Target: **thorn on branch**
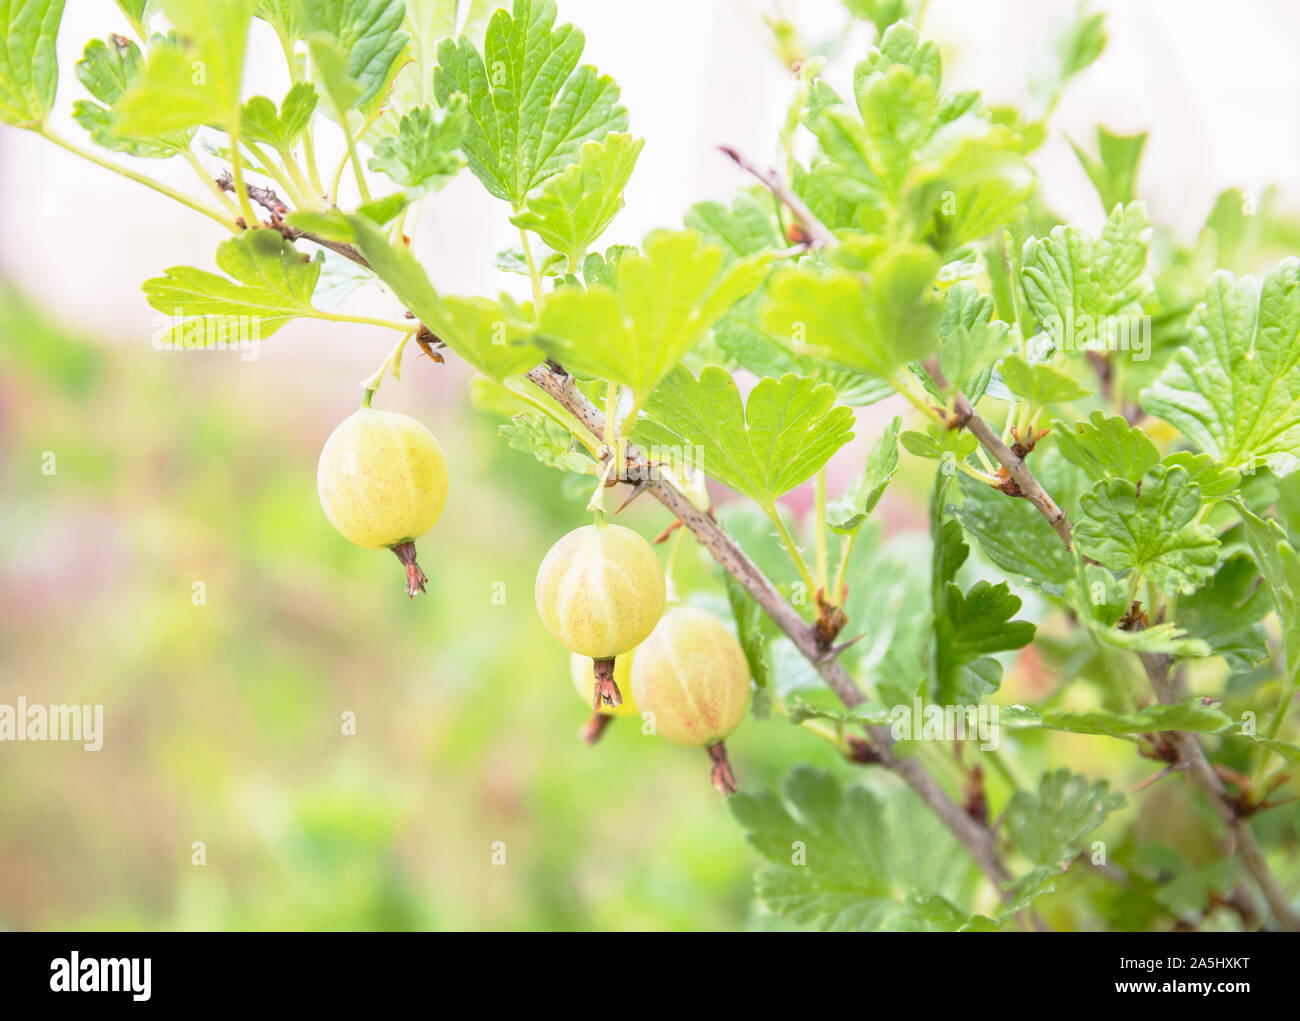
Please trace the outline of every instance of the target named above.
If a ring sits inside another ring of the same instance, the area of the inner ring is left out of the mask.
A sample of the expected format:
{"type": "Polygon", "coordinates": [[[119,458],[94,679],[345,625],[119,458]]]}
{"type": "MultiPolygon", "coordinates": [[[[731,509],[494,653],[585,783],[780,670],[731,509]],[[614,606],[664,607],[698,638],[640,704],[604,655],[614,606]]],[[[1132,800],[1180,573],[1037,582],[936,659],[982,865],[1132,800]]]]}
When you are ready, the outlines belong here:
{"type": "Polygon", "coordinates": [[[1011,476],[1006,466],[999,466],[996,473],[999,483],[996,487],[1007,496],[1014,497],[1026,498],[1026,494],[1023,492],[1018,484],[1011,476]]]}
{"type": "Polygon", "coordinates": [[[814,638],[817,646],[823,655],[831,651],[835,640],[848,622],[847,616],[842,608],[828,600],[823,589],[818,588],[815,597],[817,617],[813,627],[814,638]]]}
{"type": "Polygon", "coordinates": [[[989,823],[989,806],[982,767],[977,763],[970,768],[964,790],[963,809],[969,817],[981,826],[987,827],[989,823]]]}
{"type": "Polygon", "coordinates": [[[884,762],[883,758],[870,741],[865,738],[850,734],[845,737],[848,752],[846,756],[847,761],[860,765],[875,765],[884,762]]]}
{"type": "MultiPolygon", "coordinates": [[[[291,210],[273,190],[245,182],[245,190],[249,198],[265,209],[271,216],[271,224],[278,229],[283,225],[291,210]]],[[[236,189],[231,172],[226,170],[216,180],[217,185],[224,191],[235,193],[236,189]]]]}

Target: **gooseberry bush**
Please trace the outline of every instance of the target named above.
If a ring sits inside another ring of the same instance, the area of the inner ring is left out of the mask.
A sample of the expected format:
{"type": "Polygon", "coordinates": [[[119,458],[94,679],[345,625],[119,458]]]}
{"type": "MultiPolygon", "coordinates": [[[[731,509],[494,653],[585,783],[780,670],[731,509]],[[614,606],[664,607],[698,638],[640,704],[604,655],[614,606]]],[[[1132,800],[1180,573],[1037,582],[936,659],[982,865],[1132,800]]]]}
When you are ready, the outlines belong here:
{"type": "MultiPolygon", "coordinates": [[[[713,780],[761,861],[755,891],[779,924],[822,929],[1297,928],[1296,693],[1300,668],[1300,272],[1271,197],[1225,192],[1191,246],[1152,225],[1137,186],[1145,136],[1097,131],[1096,145],[1074,144],[1100,201],[1099,231],[1061,222],[1041,193],[1032,162],[1063,91],[1104,49],[1104,18],[1084,7],[1045,50],[1031,110],[996,105],[945,80],[939,46],[920,29],[924,3],[846,0],[846,14],[872,22],[874,37],[838,90],[824,73],[836,47],[807,45],[795,24],[771,19],[773,51],[790,69],[790,103],[770,159],[723,148],[738,177],[730,202],[702,201],[637,246],[596,244],[618,213],[642,148],[613,78],[581,63],[585,39],[548,0],[122,0],[104,7],[106,29],[60,84],[55,51],[63,0],[1,0],[0,119],[163,193],[230,230],[210,267],[175,266],[143,284],[148,304],[172,319],[167,344],[199,347],[255,327],[263,339],[295,318],[365,323],[396,332],[395,346],[361,388],[361,407],[325,441],[317,474],[322,508],[346,540],[399,555],[412,597],[426,586],[413,543],[456,551],[433,525],[456,489],[437,441],[419,422],[372,407],[412,344],[436,362],[458,357],[475,370],[474,398],[507,442],[552,467],[590,501],[539,566],[535,601],[545,627],[573,656],[573,684],[594,712],[584,738],[620,724],[709,752],[713,780]],[[520,238],[496,263],[521,285],[496,296],[446,294],[412,252],[415,211],[462,172],[482,182],[520,238]],[[779,791],[749,787],[722,744],[738,726],[792,726],[842,757],[838,771],[795,765],[779,791]],[[929,480],[929,537],[885,537],[873,514],[901,467],[929,480]],[[904,411],[876,434],[852,484],[830,493],[827,466],[855,436],[859,410],[890,397],[904,411]],[[253,28],[279,39],[289,84],[283,96],[247,96],[241,82],[253,28]],[[338,267],[392,296],[391,319],[362,319],[336,311],[338,267]],[[646,495],[665,506],[664,562],[646,538],[608,519],[646,495]],[[693,545],[717,562],[710,592],[682,591],[671,565],[693,545]],[[1136,790],[1059,765],[1076,758],[1150,769],[1136,790]],[[55,130],[49,118],[58,84],[76,89],[77,139],[55,130]],[[195,170],[192,194],[155,181],[149,162],[181,160],[195,170]],[[1012,704],[999,688],[1012,664],[1034,676],[1035,705],[1012,704]],[[780,501],[807,483],[813,512],[796,522],[780,501]]],[[[544,681],[569,700],[562,667],[544,681]]]]}

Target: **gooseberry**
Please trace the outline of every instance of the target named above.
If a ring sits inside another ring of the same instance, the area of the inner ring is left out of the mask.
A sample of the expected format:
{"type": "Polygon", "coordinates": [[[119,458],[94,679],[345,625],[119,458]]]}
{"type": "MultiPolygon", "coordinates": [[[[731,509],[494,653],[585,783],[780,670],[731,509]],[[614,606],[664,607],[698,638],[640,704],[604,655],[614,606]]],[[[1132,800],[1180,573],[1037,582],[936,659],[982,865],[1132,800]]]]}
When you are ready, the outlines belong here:
{"type": "Polygon", "coordinates": [[[563,537],[549,550],[538,569],[534,595],[540,617],[549,632],[570,651],[593,659],[593,708],[620,706],[622,697],[614,676],[614,658],[633,649],[654,630],[666,601],[665,576],[653,549],[636,531],[603,521],[578,528],[563,537]]]}
{"type": "Polygon", "coordinates": [[[318,466],[318,493],[324,513],[340,534],[355,544],[370,549],[391,548],[406,569],[408,596],[425,591],[427,578],[417,563],[414,541],[428,531],[440,516],[446,501],[448,478],[446,460],[438,441],[425,426],[406,415],[364,407],[343,420],[324,443],[318,466]]]}
{"type": "Polygon", "coordinates": [[[744,719],[750,697],[750,675],[747,659],[735,637],[712,615],[695,607],[677,607],[666,613],[652,634],[638,647],[631,671],[632,694],[642,713],[651,713],[656,734],[682,746],[705,747],[714,763],[712,778],[715,786],[726,795],[736,790],[723,742],[744,719]]]}

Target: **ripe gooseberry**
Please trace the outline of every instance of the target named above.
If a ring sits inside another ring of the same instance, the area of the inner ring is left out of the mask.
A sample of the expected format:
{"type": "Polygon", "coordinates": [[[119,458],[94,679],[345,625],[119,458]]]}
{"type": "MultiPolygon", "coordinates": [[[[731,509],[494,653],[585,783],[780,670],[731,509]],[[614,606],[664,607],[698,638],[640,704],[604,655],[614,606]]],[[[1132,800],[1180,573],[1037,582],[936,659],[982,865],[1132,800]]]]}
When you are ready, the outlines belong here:
{"type": "Polygon", "coordinates": [[[318,493],[323,510],[334,527],[349,541],[369,549],[391,548],[406,569],[408,596],[425,591],[426,577],[416,561],[415,540],[427,532],[440,516],[446,501],[448,478],[447,463],[438,441],[424,425],[406,415],[363,407],[341,422],[325,442],[318,465],[318,493]]]}
{"type": "Polygon", "coordinates": [[[713,763],[712,782],[724,795],[736,792],[736,784],[727,759],[723,741],[742,722],[750,700],[750,675],[747,659],[737,640],[713,615],[694,607],[677,607],[666,613],[652,634],[638,647],[631,671],[632,693],[641,712],[652,712],[655,732],[670,742],[691,747],[706,747],[713,763]]]}
{"type": "Polygon", "coordinates": [[[666,599],[665,576],[653,549],[639,534],[627,528],[602,521],[578,528],[561,538],[546,555],[538,569],[534,595],[540,617],[549,632],[570,651],[593,659],[593,708],[620,706],[623,700],[614,676],[614,658],[633,649],[652,632],[662,613],[666,599]]]}

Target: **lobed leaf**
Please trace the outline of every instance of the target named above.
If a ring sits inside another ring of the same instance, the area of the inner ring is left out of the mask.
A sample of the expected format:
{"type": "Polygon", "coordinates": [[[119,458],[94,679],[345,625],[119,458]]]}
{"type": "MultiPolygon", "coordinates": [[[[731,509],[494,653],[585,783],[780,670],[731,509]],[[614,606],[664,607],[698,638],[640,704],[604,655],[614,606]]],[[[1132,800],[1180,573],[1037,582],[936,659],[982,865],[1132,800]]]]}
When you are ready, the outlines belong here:
{"type": "Polygon", "coordinates": [[[1113,571],[1136,570],[1146,575],[1168,593],[1191,593],[1210,576],[1218,559],[1219,541],[1212,528],[1195,522],[1201,507],[1201,494],[1184,468],[1158,465],[1140,486],[1126,479],[1106,479],[1081,496],[1083,515],[1074,532],[1079,549],[1113,571]]]}
{"type": "Polygon", "coordinates": [[[539,190],[529,196],[524,210],[510,221],[517,226],[536,232],[548,246],[566,256],[570,267],[575,268],[592,243],[604,232],[623,204],[623,194],[644,142],[624,133],[612,133],[599,142],[589,141],[582,145],[576,162],[546,181],[539,190]]]}
{"type": "Polygon", "coordinates": [[[64,7],[64,0],[0,0],[0,27],[4,42],[0,49],[0,120],[22,128],[36,128],[43,124],[53,105],[57,89],[58,71],[55,44],[64,7]]]}
{"type": "Polygon", "coordinates": [[[767,274],[768,255],[756,255],[724,267],[721,250],[705,245],[694,232],[656,232],[645,239],[644,254],[630,252],[621,256],[613,272],[613,288],[598,283],[585,289],[563,288],[549,295],[540,315],[538,343],[577,376],[610,380],[628,386],[639,399],[644,398],[737,300],[753,291],[767,274]]]}
{"type": "Polygon", "coordinates": [[[553,28],[556,16],[555,0],[514,0],[512,11],[496,10],[488,24],[482,54],[471,39],[445,40],[439,45],[433,88],[438,102],[444,106],[456,92],[468,96],[469,119],[464,146],[470,169],[491,193],[521,210],[530,192],[577,160],[581,144],[627,128],[627,111],[618,105],[619,89],[612,79],[578,63],[585,43],[582,32],[568,24],[553,28]]]}
{"type": "Polygon", "coordinates": [[[697,378],[684,368],[675,369],[653,393],[646,407],[646,419],[637,432],[639,441],[669,447],[697,447],[700,467],[709,476],[765,506],[803,482],[824,466],[838,449],[852,439],[853,415],[849,408],[834,406],[834,391],[830,386],[792,375],[761,379],[744,404],[734,381],[726,371],[710,365],[697,378]]]}
{"type": "Polygon", "coordinates": [[[1250,471],[1260,461],[1278,474],[1286,474],[1295,468],[1300,441],[1300,259],[1288,258],[1267,274],[1261,287],[1251,276],[1236,281],[1230,273],[1220,271],[1212,279],[1204,302],[1194,312],[1189,340],[1154,384],[1141,394],[1142,408],[1173,425],[1203,451],[1228,468],[1250,471]]]}

